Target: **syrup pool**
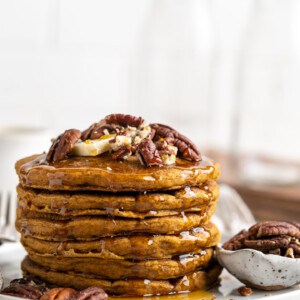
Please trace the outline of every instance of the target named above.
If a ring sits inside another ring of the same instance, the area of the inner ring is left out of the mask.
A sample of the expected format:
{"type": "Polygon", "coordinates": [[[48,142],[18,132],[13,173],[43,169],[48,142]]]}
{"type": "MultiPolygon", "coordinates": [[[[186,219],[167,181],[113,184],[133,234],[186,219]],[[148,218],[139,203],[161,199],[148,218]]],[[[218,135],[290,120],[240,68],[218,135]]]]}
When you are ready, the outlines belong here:
{"type": "Polygon", "coordinates": [[[159,296],[155,296],[135,297],[109,297],[108,300],[212,300],[216,299],[214,294],[210,292],[201,290],[200,290],[188,293],[183,293],[171,295],[159,296]]]}

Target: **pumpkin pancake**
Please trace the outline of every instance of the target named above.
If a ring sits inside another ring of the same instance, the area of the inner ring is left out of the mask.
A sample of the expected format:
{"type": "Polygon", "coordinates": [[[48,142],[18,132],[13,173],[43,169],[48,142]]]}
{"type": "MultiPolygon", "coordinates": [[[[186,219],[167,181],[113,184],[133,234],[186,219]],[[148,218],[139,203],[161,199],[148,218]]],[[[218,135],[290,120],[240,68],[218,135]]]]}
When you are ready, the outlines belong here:
{"type": "Polygon", "coordinates": [[[198,187],[186,187],[176,191],[149,193],[114,194],[102,192],[50,192],[46,190],[40,190],[24,188],[20,185],[17,188],[19,204],[28,211],[33,211],[43,213],[58,214],[63,216],[96,215],[110,215],[122,217],[137,218],[142,218],[154,216],[158,216],[175,215],[179,212],[196,211],[200,211],[213,200],[218,198],[219,193],[219,189],[216,183],[209,179],[205,184],[203,184],[198,187]]]}
{"type": "Polygon", "coordinates": [[[136,259],[140,260],[147,259],[165,259],[180,255],[187,253],[194,253],[198,251],[202,248],[209,248],[217,245],[220,241],[220,233],[217,227],[213,223],[209,223],[189,231],[182,232],[178,235],[139,235],[120,237],[108,238],[104,238],[92,241],[81,242],[71,241],[57,242],[41,240],[30,236],[21,236],[21,242],[28,252],[34,252],[41,256],[77,257],[92,257],[118,259],[136,259]]]}
{"type": "Polygon", "coordinates": [[[124,234],[142,233],[157,234],[179,234],[183,231],[187,231],[205,224],[211,217],[215,210],[216,202],[211,205],[206,207],[205,211],[198,213],[183,213],[176,216],[156,217],[145,219],[137,219],[83,216],[64,221],[55,219],[56,215],[32,213],[27,213],[21,208],[17,208],[17,214],[16,227],[19,232],[26,235],[34,236],[41,239],[57,241],[72,240],[87,240],[96,239],[100,237],[124,234]]]}
{"type": "MultiPolygon", "coordinates": [[[[78,216],[95,216],[118,217],[136,219],[144,219],[152,217],[179,216],[177,215],[188,213],[196,213],[204,216],[207,210],[208,205],[202,205],[197,207],[193,207],[185,210],[175,211],[177,210],[171,210],[151,211],[143,213],[137,212],[128,211],[124,211],[119,209],[109,209],[105,210],[97,209],[88,209],[69,211],[63,208],[55,214],[55,211],[51,211],[31,205],[30,206],[19,201],[20,209],[22,209],[24,215],[28,218],[44,218],[54,220],[62,221],[66,220],[70,220],[78,216]]],[[[213,198],[209,206],[213,205],[217,201],[213,198]]]]}
{"type": "Polygon", "coordinates": [[[44,267],[53,270],[67,272],[79,272],[93,274],[101,278],[112,279],[137,278],[160,279],[166,279],[175,278],[191,272],[199,268],[205,268],[209,263],[213,255],[213,248],[206,248],[194,254],[188,254],[182,255],[173,259],[149,260],[135,261],[115,259],[105,259],[89,257],[85,258],[72,258],[66,257],[62,258],[53,256],[54,257],[47,257],[38,255],[33,252],[29,252],[29,256],[31,260],[44,267]]]}
{"type": "Polygon", "coordinates": [[[220,274],[222,269],[218,264],[214,263],[205,270],[196,270],[184,276],[168,280],[131,279],[125,280],[105,280],[91,274],[67,272],[59,272],[45,268],[35,263],[26,257],[22,263],[23,274],[35,276],[51,284],[62,287],[72,287],[76,289],[83,289],[92,286],[97,286],[103,288],[109,295],[136,296],[170,294],[193,291],[195,290],[208,289],[217,283],[220,274]]]}
{"type": "Polygon", "coordinates": [[[172,190],[179,189],[185,186],[197,186],[205,182],[210,179],[217,179],[219,176],[219,165],[204,157],[200,162],[193,162],[177,157],[175,164],[167,166],[146,168],[142,166],[137,157],[132,156],[128,160],[122,161],[116,161],[112,159],[110,155],[103,155],[95,157],[70,157],[61,161],[48,163],[46,161],[46,154],[32,156],[19,160],[16,164],[16,170],[22,186],[41,189],[54,190],[94,190],[115,192],[136,191],[172,190]]]}

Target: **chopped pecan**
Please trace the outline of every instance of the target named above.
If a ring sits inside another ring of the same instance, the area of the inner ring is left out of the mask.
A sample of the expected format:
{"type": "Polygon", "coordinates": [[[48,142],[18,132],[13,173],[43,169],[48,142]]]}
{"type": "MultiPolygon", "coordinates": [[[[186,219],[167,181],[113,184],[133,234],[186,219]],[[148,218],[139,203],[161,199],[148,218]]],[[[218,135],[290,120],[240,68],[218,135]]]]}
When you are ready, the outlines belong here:
{"type": "Polygon", "coordinates": [[[184,158],[189,159],[193,161],[200,161],[201,159],[201,155],[196,145],[189,139],[172,128],[166,125],[155,123],[157,124],[150,124],[151,128],[155,130],[155,133],[154,140],[159,140],[160,138],[164,138],[168,144],[176,146],[178,148],[179,152],[184,158]]]}
{"type": "Polygon", "coordinates": [[[285,256],[290,258],[294,258],[294,252],[293,248],[288,248],[285,254],[285,256]]]}
{"type": "Polygon", "coordinates": [[[252,289],[245,286],[238,288],[238,291],[241,296],[249,296],[253,294],[253,293],[252,289]]]}
{"type": "Polygon", "coordinates": [[[41,300],[70,300],[75,299],[72,297],[76,297],[78,293],[77,291],[71,288],[52,288],[52,289],[46,292],[40,299],[41,300]]]}
{"type": "Polygon", "coordinates": [[[162,166],[163,164],[162,160],[153,141],[149,138],[144,138],[140,143],[137,148],[136,153],[142,164],[148,167],[155,166],[162,166]]]}
{"type": "Polygon", "coordinates": [[[158,151],[162,151],[166,149],[167,149],[168,143],[167,144],[166,140],[162,139],[163,140],[159,140],[155,142],[155,145],[158,151]]]}
{"type": "Polygon", "coordinates": [[[104,290],[98,287],[89,287],[79,292],[74,299],[75,300],[106,300],[108,299],[108,295],[106,294],[104,290]]]}
{"type": "Polygon", "coordinates": [[[141,117],[137,117],[127,114],[112,114],[105,117],[105,119],[107,124],[115,124],[120,125],[124,127],[130,126],[133,127],[139,127],[144,123],[144,119],[141,117]]]}
{"type": "Polygon", "coordinates": [[[62,134],[55,139],[50,148],[47,155],[46,160],[48,162],[57,162],[62,160],[66,158],[68,154],[70,154],[73,148],[75,143],[79,140],[81,136],[81,132],[79,130],[75,129],[69,129],[71,130],[67,130],[62,134]]]}
{"type": "Polygon", "coordinates": [[[130,155],[131,154],[131,150],[127,148],[123,147],[125,148],[122,148],[112,154],[112,158],[115,160],[121,160],[130,155]]]}
{"type": "Polygon", "coordinates": [[[16,279],[10,282],[9,286],[4,289],[1,293],[2,294],[18,297],[22,298],[31,299],[37,300],[40,299],[43,294],[48,291],[48,289],[45,284],[38,279],[34,278],[28,276],[20,279],[16,279]]]}
{"type": "Polygon", "coordinates": [[[263,237],[274,236],[285,235],[293,237],[300,238],[300,225],[298,228],[297,226],[298,222],[273,221],[263,221],[265,222],[260,222],[256,224],[249,229],[249,233],[252,237],[257,238],[263,237]]]}

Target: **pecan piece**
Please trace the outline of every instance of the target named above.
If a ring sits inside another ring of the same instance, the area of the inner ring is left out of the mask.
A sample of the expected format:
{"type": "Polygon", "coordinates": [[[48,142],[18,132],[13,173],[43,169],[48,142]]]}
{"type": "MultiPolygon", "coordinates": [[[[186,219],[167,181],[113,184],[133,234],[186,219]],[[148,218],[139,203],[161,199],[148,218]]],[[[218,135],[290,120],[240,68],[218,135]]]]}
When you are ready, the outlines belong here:
{"type": "Polygon", "coordinates": [[[108,134],[115,133],[121,128],[119,126],[107,124],[105,119],[104,119],[102,120],[101,120],[97,123],[92,124],[90,127],[82,132],[81,139],[83,141],[90,139],[95,140],[93,139],[97,139],[106,134],[105,132],[106,130],[108,134]]]}
{"type": "Polygon", "coordinates": [[[136,150],[136,153],[142,164],[148,167],[155,166],[162,166],[163,164],[162,160],[155,145],[151,139],[150,138],[146,138],[141,141],[136,150]]]}
{"type": "Polygon", "coordinates": [[[88,139],[91,139],[91,136],[94,130],[98,124],[99,123],[95,123],[93,124],[88,128],[82,132],[81,136],[81,140],[84,141],[88,139]]]}
{"type": "Polygon", "coordinates": [[[125,148],[122,148],[112,154],[112,158],[115,160],[121,160],[130,155],[131,154],[131,150],[127,148],[123,147],[125,148]]]}
{"type": "Polygon", "coordinates": [[[155,130],[155,134],[154,139],[159,140],[159,138],[164,138],[168,144],[176,146],[178,148],[179,152],[184,158],[189,159],[193,161],[200,161],[201,159],[201,155],[196,145],[189,139],[185,136],[181,134],[174,129],[166,125],[155,123],[157,124],[150,124],[150,127],[155,130]]]}
{"type": "Polygon", "coordinates": [[[293,237],[300,238],[300,225],[298,228],[297,225],[298,223],[294,222],[276,221],[263,221],[265,222],[260,222],[256,224],[249,229],[249,234],[254,238],[267,237],[271,236],[286,235],[293,237]]]}
{"type": "Polygon", "coordinates": [[[231,251],[242,249],[244,246],[244,242],[248,237],[249,236],[247,231],[245,230],[243,230],[229,240],[223,244],[223,248],[227,250],[233,250],[231,251]]]}
{"type": "Polygon", "coordinates": [[[108,295],[106,294],[104,290],[98,287],[89,287],[79,292],[74,299],[75,300],[106,300],[108,299],[108,295]]]}
{"type": "Polygon", "coordinates": [[[284,236],[276,237],[268,239],[261,239],[257,240],[247,239],[244,240],[244,245],[249,248],[262,251],[274,250],[278,248],[286,248],[290,244],[291,238],[292,237],[284,236]]]}
{"type": "Polygon", "coordinates": [[[52,288],[52,289],[46,292],[40,299],[41,300],[68,300],[75,299],[72,297],[76,297],[78,293],[77,291],[71,288],[52,288]]]}
{"type": "Polygon", "coordinates": [[[238,291],[241,296],[249,296],[253,294],[253,293],[252,289],[245,286],[238,288],[238,291]]]}
{"type": "Polygon", "coordinates": [[[10,282],[9,286],[4,289],[1,293],[1,294],[13,296],[23,298],[37,300],[41,298],[41,297],[48,289],[44,283],[37,279],[29,276],[20,279],[16,279],[10,282]]]}
{"type": "Polygon", "coordinates": [[[71,130],[66,130],[63,134],[59,135],[53,142],[48,152],[46,159],[47,162],[57,162],[62,160],[66,158],[68,154],[70,154],[71,153],[75,143],[79,140],[81,136],[81,132],[79,130],[75,129],[69,129],[71,130]]]}
{"type": "Polygon", "coordinates": [[[300,245],[295,243],[291,243],[290,242],[289,247],[293,249],[296,254],[300,255],[300,245]]]}
{"type": "Polygon", "coordinates": [[[293,248],[288,248],[285,254],[286,257],[292,258],[296,257],[294,256],[294,252],[293,248]]]}
{"type": "Polygon", "coordinates": [[[127,114],[112,114],[105,117],[105,119],[107,124],[115,124],[120,125],[124,127],[129,127],[127,126],[135,127],[139,127],[144,123],[144,119],[141,117],[137,117],[127,114]]]}

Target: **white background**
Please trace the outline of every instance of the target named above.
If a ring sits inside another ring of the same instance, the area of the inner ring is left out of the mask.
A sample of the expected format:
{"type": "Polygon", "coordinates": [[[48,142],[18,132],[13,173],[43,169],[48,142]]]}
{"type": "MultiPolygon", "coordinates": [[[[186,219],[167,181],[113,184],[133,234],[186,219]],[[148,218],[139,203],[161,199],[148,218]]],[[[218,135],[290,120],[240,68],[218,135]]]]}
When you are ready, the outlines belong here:
{"type": "Polygon", "coordinates": [[[300,56],[299,1],[285,0],[249,0],[207,1],[197,0],[85,0],[0,0],[0,125],[13,125],[49,127],[56,133],[71,127],[82,129],[111,112],[124,112],[143,115],[150,121],[167,122],[187,134],[203,147],[213,147],[228,151],[235,147],[242,151],[255,152],[292,160],[299,160],[300,140],[300,68],[298,64],[300,56]]]}

